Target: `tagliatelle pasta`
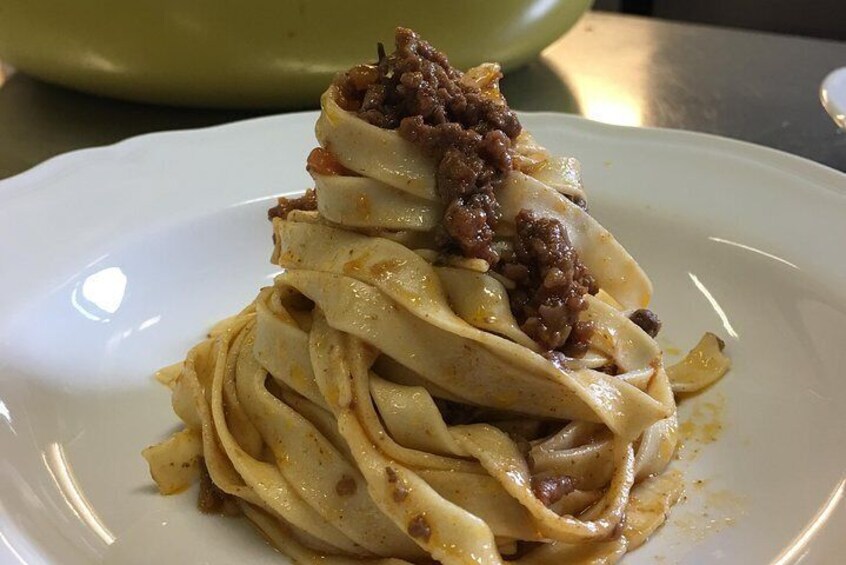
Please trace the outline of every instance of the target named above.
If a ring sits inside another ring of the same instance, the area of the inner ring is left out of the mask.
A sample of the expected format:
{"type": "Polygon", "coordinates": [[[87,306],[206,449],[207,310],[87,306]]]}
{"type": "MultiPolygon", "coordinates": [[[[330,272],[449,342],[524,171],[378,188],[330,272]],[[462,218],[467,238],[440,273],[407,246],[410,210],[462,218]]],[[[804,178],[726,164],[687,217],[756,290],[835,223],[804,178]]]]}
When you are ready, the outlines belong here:
{"type": "Polygon", "coordinates": [[[661,324],[647,308],[653,288],[645,273],[614,237],[589,214],[576,160],[553,157],[522,129],[498,92],[499,67],[487,64],[462,74],[410,30],[398,30],[397,52],[342,76],[324,94],[316,134],[321,146],[308,161],[317,190],[298,200],[283,199],[271,213],[275,243],[271,260],[284,270],[244,311],[218,324],[180,365],[164,369],[159,379],[172,389],[173,407],[185,429],[143,452],[162,494],[179,492],[201,477],[205,509],[239,509],[278,549],[298,563],[395,563],[496,564],[613,563],[646,540],[662,523],[682,491],[681,474],[667,468],[677,447],[676,392],[692,393],[718,380],[730,367],[718,338],[709,334],[683,362],[667,369],[654,335],[661,324]]]}

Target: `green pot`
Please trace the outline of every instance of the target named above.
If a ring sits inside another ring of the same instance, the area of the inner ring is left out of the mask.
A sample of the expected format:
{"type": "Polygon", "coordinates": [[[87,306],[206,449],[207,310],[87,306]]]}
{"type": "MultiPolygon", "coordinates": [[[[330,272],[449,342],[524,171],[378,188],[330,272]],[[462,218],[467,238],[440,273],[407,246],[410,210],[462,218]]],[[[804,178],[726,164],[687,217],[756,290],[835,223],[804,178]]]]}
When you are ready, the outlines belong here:
{"type": "Polygon", "coordinates": [[[219,0],[215,1],[155,0],[0,0],[0,58],[18,69],[49,82],[89,92],[131,100],[190,106],[312,108],[334,73],[358,63],[375,60],[378,40],[392,46],[392,29],[398,25],[409,26],[449,55],[452,63],[462,69],[486,61],[499,61],[507,70],[527,61],[571,27],[590,6],[593,0],[383,0],[219,0]]]}

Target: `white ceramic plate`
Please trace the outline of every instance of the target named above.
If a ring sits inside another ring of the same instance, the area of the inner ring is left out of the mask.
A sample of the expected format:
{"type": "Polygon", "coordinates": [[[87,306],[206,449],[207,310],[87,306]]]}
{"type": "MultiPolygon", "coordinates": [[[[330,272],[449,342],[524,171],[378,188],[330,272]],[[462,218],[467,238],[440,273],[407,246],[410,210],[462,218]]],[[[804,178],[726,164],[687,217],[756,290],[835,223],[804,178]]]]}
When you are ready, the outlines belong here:
{"type": "MultiPolygon", "coordinates": [[[[270,230],[264,216],[272,195],[301,190],[310,184],[303,165],[313,140],[313,112],[261,119],[205,130],[148,135],[113,146],[67,154],[0,185],[0,562],[223,563],[235,562],[278,563],[280,558],[240,520],[199,515],[191,493],[167,498],[156,495],[139,450],[164,436],[176,423],[166,391],[151,379],[155,368],[177,361],[213,322],[242,308],[272,276],[270,230]]],[[[740,142],[681,132],[616,128],[562,115],[524,115],[524,123],[551,150],[581,158],[593,212],[645,266],[656,286],[655,308],[666,323],[662,338],[670,350],[690,347],[706,329],[725,337],[735,366],[722,382],[681,408],[687,440],[677,465],[687,468],[687,497],[651,542],[627,558],[626,563],[835,563],[846,553],[846,377],[846,176],[808,161],[740,142]]]]}

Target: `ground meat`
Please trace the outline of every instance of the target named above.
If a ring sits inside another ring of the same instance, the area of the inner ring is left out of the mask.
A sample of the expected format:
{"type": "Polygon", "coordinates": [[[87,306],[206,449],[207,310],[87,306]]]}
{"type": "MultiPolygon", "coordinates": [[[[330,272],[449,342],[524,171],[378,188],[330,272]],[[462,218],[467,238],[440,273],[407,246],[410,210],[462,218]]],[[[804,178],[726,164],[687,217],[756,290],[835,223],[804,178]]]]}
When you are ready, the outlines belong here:
{"type": "Polygon", "coordinates": [[[446,206],[438,240],[446,251],[457,250],[467,257],[486,259],[493,266],[500,257],[492,245],[499,209],[494,194],[495,187],[513,167],[513,141],[522,129],[515,114],[501,100],[485,96],[478,87],[461,81],[463,73],[451,66],[447,58],[409,29],[397,28],[395,36],[396,51],[386,57],[381,50],[378,65],[356,67],[336,79],[340,105],[370,123],[379,127],[397,130],[402,137],[418,145],[437,162],[436,188],[446,206]]]}
{"type": "Polygon", "coordinates": [[[518,216],[514,256],[503,261],[494,245],[495,229],[500,213],[494,190],[514,167],[514,141],[521,131],[519,120],[500,97],[487,95],[469,81],[462,81],[463,74],[451,66],[446,57],[409,29],[397,27],[395,35],[396,52],[386,56],[380,44],[378,64],[358,66],[336,78],[338,104],[374,126],[397,130],[402,137],[418,146],[437,163],[436,186],[445,211],[435,239],[443,252],[459,252],[466,257],[483,259],[505,276],[515,281],[517,288],[510,296],[513,311],[524,331],[549,351],[566,349],[568,354],[577,355],[585,351],[592,331],[591,324],[577,320],[579,313],[585,309],[584,293],[597,293],[596,282],[580,261],[561,222],[550,219],[539,219],[524,211],[518,216]]]}
{"type": "Polygon", "coordinates": [[[337,494],[340,496],[350,496],[354,495],[357,489],[357,484],[354,478],[348,475],[343,475],[336,485],[335,489],[337,494]]]}
{"type": "Polygon", "coordinates": [[[653,338],[657,336],[662,326],[661,322],[657,315],[652,311],[648,309],[637,309],[629,317],[631,321],[640,327],[645,332],[653,338]]]}
{"type": "Polygon", "coordinates": [[[400,479],[396,471],[391,467],[385,467],[388,483],[393,484],[393,489],[392,496],[395,502],[403,502],[410,492],[408,488],[400,479]]]}
{"type": "MultiPolygon", "coordinates": [[[[568,354],[575,357],[583,355],[588,350],[595,327],[592,321],[576,321],[573,325],[564,348],[568,354]]],[[[593,292],[597,292],[598,288],[593,292]]]]}
{"type": "Polygon", "coordinates": [[[271,220],[276,217],[286,219],[289,213],[294,210],[303,210],[312,211],[317,209],[317,201],[316,194],[314,189],[308,189],[302,197],[292,198],[279,197],[277,206],[268,209],[268,219],[271,220]]]}
{"type": "Polygon", "coordinates": [[[392,497],[395,502],[400,503],[406,499],[410,492],[408,488],[402,483],[397,483],[394,487],[392,494],[392,497]]]}
{"type": "Polygon", "coordinates": [[[421,539],[425,542],[428,542],[431,536],[431,528],[423,514],[419,514],[411,519],[412,520],[408,523],[407,532],[411,537],[421,539]]]}
{"type": "Polygon", "coordinates": [[[564,496],[574,491],[575,487],[572,477],[565,475],[564,476],[537,478],[532,478],[532,490],[534,494],[543,505],[549,506],[560,500],[564,496]]]}
{"type": "Polygon", "coordinates": [[[396,472],[393,468],[389,466],[385,468],[386,473],[388,482],[392,484],[396,483],[397,482],[399,478],[397,473],[396,472]]]}
{"type": "Polygon", "coordinates": [[[515,239],[514,256],[505,261],[499,270],[502,274],[515,282],[517,288],[510,293],[511,307],[524,332],[549,351],[562,350],[566,343],[569,348],[568,353],[577,354],[585,350],[592,331],[591,323],[578,321],[578,316],[587,306],[584,295],[598,292],[597,283],[580,260],[577,252],[570,242],[565,227],[559,220],[551,218],[539,218],[529,210],[521,210],[516,219],[517,235],[515,239]]]}

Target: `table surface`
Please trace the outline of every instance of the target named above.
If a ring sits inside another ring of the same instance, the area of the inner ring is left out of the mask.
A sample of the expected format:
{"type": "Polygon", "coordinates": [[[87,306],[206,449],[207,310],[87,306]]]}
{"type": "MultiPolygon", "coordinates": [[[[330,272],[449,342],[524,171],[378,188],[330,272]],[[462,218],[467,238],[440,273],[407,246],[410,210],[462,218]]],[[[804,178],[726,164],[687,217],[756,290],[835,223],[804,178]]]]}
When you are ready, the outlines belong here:
{"type": "MultiPolygon", "coordinates": [[[[846,64],[846,43],[667,22],[658,20],[593,12],[587,15],[571,32],[547,48],[536,61],[505,76],[502,87],[512,107],[519,110],[556,111],[579,114],[598,121],[635,126],[669,127],[717,134],[778,148],[846,172],[846,135],[828,117],[819,102],[818,86],[829,71],[846,64]]],[[[145,132],[206,126],[261,115],[250,111],[223,111],[160,107],[109,100],[54,87],[0,67],[0,178],[17,174],[56,154],[80,148],[108,144],[145,132]]]]}

